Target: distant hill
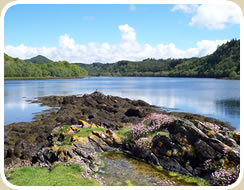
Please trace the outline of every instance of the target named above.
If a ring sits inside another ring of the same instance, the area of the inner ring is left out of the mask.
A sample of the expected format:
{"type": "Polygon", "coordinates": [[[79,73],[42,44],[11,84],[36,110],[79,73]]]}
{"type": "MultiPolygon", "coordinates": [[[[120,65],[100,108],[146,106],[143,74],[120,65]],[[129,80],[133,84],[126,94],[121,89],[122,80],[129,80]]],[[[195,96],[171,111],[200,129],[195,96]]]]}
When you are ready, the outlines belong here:
{"type": "Polygon", "coordinates": [[[98,63],[89,64],[77,63],[75,64],[87,70],[90,76],[156,76],[183,77],[200,77],[219,78],[240,79],[240,40],[234,40],[234,39],[217,48],[215,52],[210,55],[205,56],[200,58],[176,59],[146,59],[142,61],[119,61],[115,63],[106,64],[98,63]]]}
{"type": "Polygon", "coordinates": [[[33,57],[34,58],[23,60],[26,62],[30,62],[36,64],[45,64],[50,62],[54,62],[53,61],[41,55],[40,55],[33,57]]]}
{"type": "Polygon", "coordinates": [[[18,58],[14,58],[5,54],[4,55],[4,77],[8,79],[27,79],[32,78],[30,79],[43,78],[69,78],[84,77],[88,75],[88,72],[84,69],[76,65],[70,63],[66,61],[53,62],[50,60],[42,56],[38,56],[30,59],[31,61],[22,60],[18,58]]]}

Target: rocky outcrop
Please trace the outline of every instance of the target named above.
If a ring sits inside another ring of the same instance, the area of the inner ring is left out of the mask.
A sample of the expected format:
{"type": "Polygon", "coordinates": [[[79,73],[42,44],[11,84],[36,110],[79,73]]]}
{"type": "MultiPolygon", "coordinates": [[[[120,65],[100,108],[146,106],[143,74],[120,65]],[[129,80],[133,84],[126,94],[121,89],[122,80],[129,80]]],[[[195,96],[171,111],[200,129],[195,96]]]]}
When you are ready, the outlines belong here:
{"type": "Polygon", "coordinates": [[[69,125],[78,125],[80,120],[81,120],[96,124],[112,130],[123,127],[125,123],[137,123],[143,119],[141,114],[148,114],[156,111],[157,107],[149,105],[149,104],[141,100],[133,100],[112,96],[107,96],[99,92],[95,92],[91,94],[85,94],[82,96],[54,96],[42,97],[31,102],[56,108],[54,108],[36,116],[33,122],[27,122],[15,123],[4,126],[5,133],[6,135],[4,140],[5,150],[4,152],[5,168],[13,167],[17,165],[21,165],[23,161],[29,163],[34,155],[44,147],[48,146],[50,135],[53,129],[58,126],[69,125]],[[130,115],[128,110],[138,110],[139,115],[135,114],[130,115]]]}
{"type": "Polygon", "coordinates": [[[156,111],[157,107],[151,105],[141,100],[131,100],[126,98],[122,98],[115,96],[105,95],[99,92],[95,92],[91,94],[85,94],[81,97],[77,96],[56,96],[42,97],[32,102],[36,103],[40,103],[47,106],[54,107],[60,107],[59,111],[56,114],[56,121],[61,124],[78,124],[78,121],[82,119],[83,120],[100,125],[113,130],[122,127],[124,123],[136,123],[140,121],[144,116],[148,114],[156,111]]]}
{"type": "Polygon", "coordinates": [[[5,126],[8,134],[5,144],[9,149],[5,152],[5,166],[14,167],[11,165],[17,165],[23,163],[51,167],[54,162],[74,162],[78,163],[89,172],[97,172],[101,163],[99,158],[99,154],[105,152],[123,152],[126,154],[160,166],[167,170],[177,172],[189,176],[198,176],[208,179],[213,171],[222,166],[235,167],[240,164],[240,133],[230,130],[227,125],[219,121],[215,123],[211,122],[216,120],[196,116],[182,117],[164,113],[164,120],[159,118],[160,114],[156,115],[156,119],[149,120],[148,114],[156,112],[156,107],[150,105],[142,101],[134,101],[117,97],[107,96],[98,92],[89,95],[85,95],[81,97],[74,96],[62,97],[45,97],[41,98],[36,102],[51,106],[60,106],[59,110],[42,114],[34,121],[30,123],[22,123],[5,126]],[[137,130],[143,130],[147,127],[149,129],[142,132],[135,131],[137,135],[130,130],[131,138],[124,140],[115,133],[126,125],[136,125],[140,122],[143,122],[138,126],[137,130]],[[82,129],[88,129],[92,132],[86,136],[80,134],[82,129]],[[70,127],[62,128],[67,123],[70,127]],[[208,163],[212,167],[205,167],[208,163]]]}

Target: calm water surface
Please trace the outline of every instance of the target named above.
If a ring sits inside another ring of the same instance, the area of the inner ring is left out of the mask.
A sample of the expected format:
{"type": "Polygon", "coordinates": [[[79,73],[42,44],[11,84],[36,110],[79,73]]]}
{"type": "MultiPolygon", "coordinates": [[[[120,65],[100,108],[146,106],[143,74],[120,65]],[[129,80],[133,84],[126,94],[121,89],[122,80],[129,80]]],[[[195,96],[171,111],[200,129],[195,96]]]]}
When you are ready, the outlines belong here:
{"type": "Polygon", "coordinates": [[[4,82],[4,121],[5,124],[9,124],[14,122],[27,121],[31,121],[34,116],[34,113],[47,109],[49,107],[42,107],[37,104],[31,104],[26,101],[42,96],[57,95],[80,95],[86,93],[91,93],[97,90],[102,92],[107,95],[113,95],[130,98],[131,99],[141,99],[151,104],[159,106],[165,109],[169,109],[175,111],[196,113],[230,122],[239,132],[240,124],[240,81],[236,80],[198,79],[200,78],[167,78],[145,77],[89,77],[82,79],[63,79],[41,80],[29,80],[7,81],[4,82]]]}

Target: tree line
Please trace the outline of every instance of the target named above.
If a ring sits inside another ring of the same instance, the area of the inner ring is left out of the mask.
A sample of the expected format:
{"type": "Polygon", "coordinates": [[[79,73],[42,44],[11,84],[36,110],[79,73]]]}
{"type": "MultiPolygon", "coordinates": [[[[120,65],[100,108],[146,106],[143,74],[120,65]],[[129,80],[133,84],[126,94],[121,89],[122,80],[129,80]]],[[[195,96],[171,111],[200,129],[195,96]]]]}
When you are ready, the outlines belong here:
{"type": "Polygon", "coordinates": [[[35,64],[31,62],[31,59],[27,62],[18,58],[14,58],[9,56],[6,54],[4,54],[4,77],[24,77],[22,78],[29,77],[37,78],[42,77],[52,78],[73,77],[80,77],[87,76],[88,72],[84,69],[76,65],[70,63],[66,61],[52,62],[41,64],[35,64]]]}
{"type": "Polygon", "coordinates": [[[75,64],[87,70],[90,76],[151,76],[155,77],[159,76],[164,77],[198,77],[219,78],[240,79],[240,40],[233,39],[217,48],[215,52],[210,55],[205,56],[200,58],[176,59],[146,59],[142,61],[119,61],[115,63],[109,63],[105,64],[99,63],[87,64],[77,63],[75,64]]]}

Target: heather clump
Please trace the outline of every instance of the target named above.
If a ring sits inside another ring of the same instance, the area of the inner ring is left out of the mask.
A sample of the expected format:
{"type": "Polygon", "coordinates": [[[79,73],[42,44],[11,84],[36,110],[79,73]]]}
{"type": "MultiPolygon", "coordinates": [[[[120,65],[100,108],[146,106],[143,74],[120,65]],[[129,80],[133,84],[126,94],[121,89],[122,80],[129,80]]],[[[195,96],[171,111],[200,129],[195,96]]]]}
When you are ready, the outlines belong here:
{"type": "Polygon", "coordinates": [[[214,132],[218,133],[220,129],[220,126],[216,124],[208,122],[205,122],[206,125],[211,128],[214,132]]]}
{"type": "Polygon", "coordinates": [[[211,159],[207,160],[204,162],[204,166],[205,170],[209,170],[212,171],[211,176],[211,183],[214,185],[221,186],[225,186],[230,185],[235,182],[238,178],[240,171],[240,165],[234,166],[230,164],[227,158],[225,159],[226,160],[222,159],[218,161],[215,161],[211,159]]]}
{"type": "Polygon", "coordinates": [[[224,167],[221,168],[217,171],[213,172],[211,178],[212,178],[212,182],[214,185],[223,186],[231,185],[232,184],[238,179],[240,171],[240,165],[236,166],[238,167],[230,167],[232,168],[224,167]]]}
{"type": "Polygon", "coordinates": [[[164,127],[173,122],[173,119],[168,116],[169,115],[158,113],[154,113],[147,115],[143,120],[135,125],[132,126],[132,132],[131,130],[132,138],[137,139],[141,137],[144,137],[164,127]]]}

